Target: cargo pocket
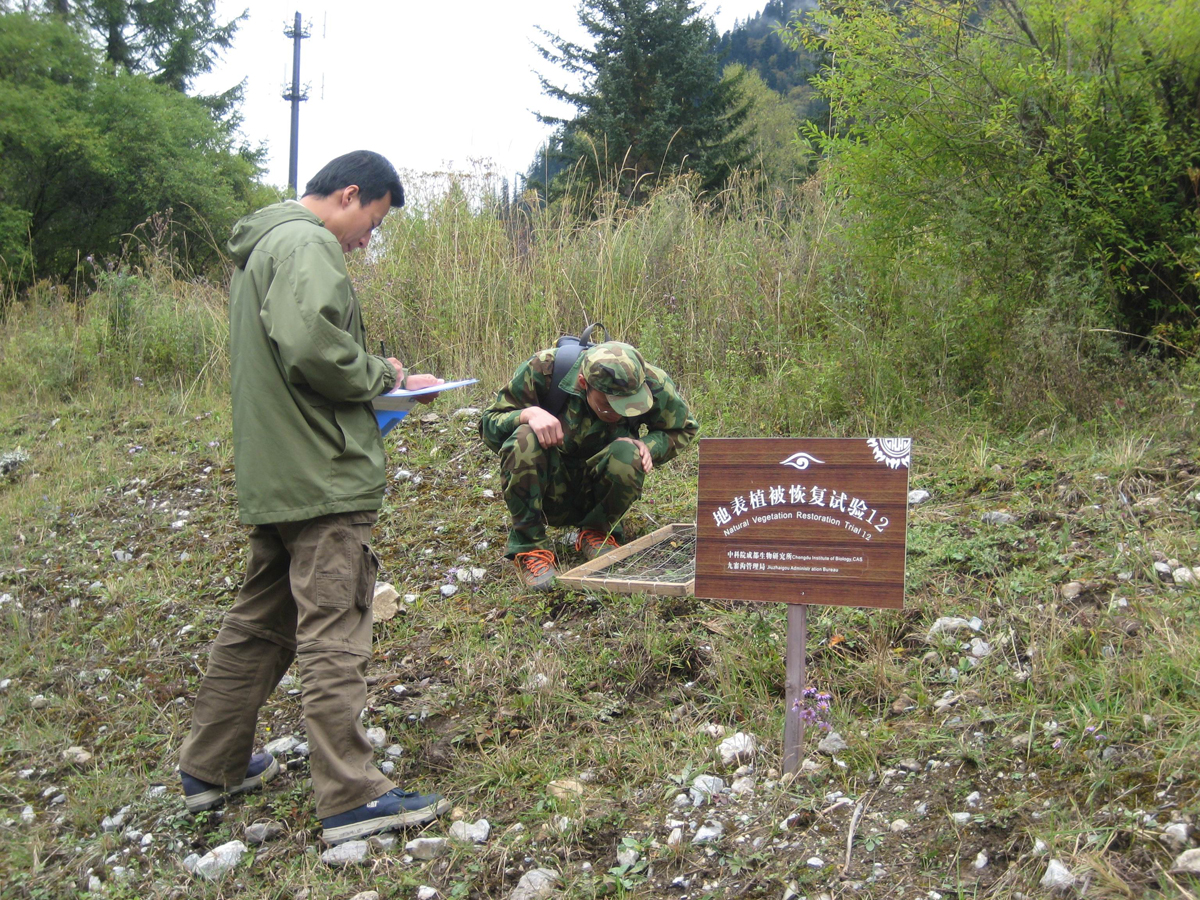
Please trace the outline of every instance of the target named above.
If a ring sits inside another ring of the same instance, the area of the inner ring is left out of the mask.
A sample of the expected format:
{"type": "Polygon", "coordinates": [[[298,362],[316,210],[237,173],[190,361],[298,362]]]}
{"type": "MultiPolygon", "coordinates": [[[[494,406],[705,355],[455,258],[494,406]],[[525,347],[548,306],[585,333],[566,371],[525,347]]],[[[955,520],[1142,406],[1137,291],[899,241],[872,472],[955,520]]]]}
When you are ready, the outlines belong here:
{"type": "Polygon", "coordinates": [[[372,607],[375,585],[380,566],[380,560],[370,545],[365,542],[360,542],[362,555],[358,588],[356,594],[356,602],[359,609],[365,611],[372,607]]]}
{"type": "Polygon", "coordinates": [[[354,602],[360,566],[357,536],[349,529],[344,527],[332,527],[320,535],[314,552],[318,560],[315,575],[314,596],[318,607],[329,609],[349,609],[354,602]]]}

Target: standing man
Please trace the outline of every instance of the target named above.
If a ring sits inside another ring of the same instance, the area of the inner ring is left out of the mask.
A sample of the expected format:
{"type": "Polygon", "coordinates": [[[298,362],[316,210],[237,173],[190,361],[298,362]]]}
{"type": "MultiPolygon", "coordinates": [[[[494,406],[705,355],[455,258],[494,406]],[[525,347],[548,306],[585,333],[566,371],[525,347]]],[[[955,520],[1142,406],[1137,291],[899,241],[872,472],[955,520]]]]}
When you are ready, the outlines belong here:
{"type": "Polygon", "coordinates": [[[557,575],[557,562],[547,539],[546,524],[580,528],[576,546],[589,560],[620,545],[620,520],[641,494],[645,477],[656,465],[669,461],[694,441],[699,426],[670,378],[660,369],[646,363],[639,352],[628,344],[610,341],[587,348],[558,382],[566,398],[556,415],[546,410],[558,348],[545,349],[521,365],[481,418],[480,433],[485,444],[500,455],[502,488],[512,519],[506,556],[514,561],[521,583],[534,590],[550,590],[557,575]]]}
{"type": "Polygon", "coordinates": [[[326,842],[333,844],[391,828],[430,821],[450,805],[439,795],[401,791],[372,764],[372,749],[359,718],[366,703],[365,671],[372,651],[372,600],[378,561],[369,543],[385,488],[384,447],[369,401],[403,382],[409,389],[441,384],[433,375],[405,375],[398,360],[368,354],[361,311],[345,266],[344,254],[364,248],[391,208],[404,206],[404,192],[394,167],[379,154],[359,150],[331,161],[308,184],[303,198],[267,207],[239,221],[228,244],[236,266],[231,283],[230,324],[235,469],[241,522],[252,526],[245,578],[213,644],[206,674],[197,695],[190,734],[181,749],[179,767],[187,808],[194,813],[218,806],[224,795],[254,789],[278,773],[279,763],[268,753],[252,754],[257,713],[293,660],[298,658],[316,809],[326,842]]]}

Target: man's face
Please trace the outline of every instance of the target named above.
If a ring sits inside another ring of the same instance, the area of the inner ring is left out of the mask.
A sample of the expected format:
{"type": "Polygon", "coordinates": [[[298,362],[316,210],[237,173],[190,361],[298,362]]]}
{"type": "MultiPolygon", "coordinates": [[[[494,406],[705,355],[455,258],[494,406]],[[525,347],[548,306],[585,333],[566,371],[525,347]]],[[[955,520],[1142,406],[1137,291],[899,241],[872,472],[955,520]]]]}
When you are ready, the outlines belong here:
{"type": "Polygon", "coordinates": [[[359,198],[357,186],[350,186],[341,193],[339,210],[336,215],[326,219],[326,226],[338,239],[344,253],[366,248],[374,231],[381,223],[391,208],[390,193],[364,205],[359,198]]]}
{"type": "Polygon", "coordinates": [[[608,424],[614,424],[620,421],[623,417],[612,409],[605,394],[594,388],[588,387],[586,396],[588,404],[599,419],[608,424]]]}

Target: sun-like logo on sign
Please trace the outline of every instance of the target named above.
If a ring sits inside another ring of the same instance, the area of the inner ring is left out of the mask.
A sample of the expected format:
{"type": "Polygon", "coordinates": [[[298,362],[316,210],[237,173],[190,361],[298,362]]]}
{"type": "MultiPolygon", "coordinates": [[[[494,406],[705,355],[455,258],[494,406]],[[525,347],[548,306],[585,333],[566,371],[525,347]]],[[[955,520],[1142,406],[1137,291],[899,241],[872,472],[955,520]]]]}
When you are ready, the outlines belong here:
{"type": "Polygon", "coordinates": [[[871,438],[866,441],[871,450],[876,461],[884,463],[891,469],[896,469],[902,466],[908,468],[910,464],[912,442],[910,438],[871,438]]]}
{"type": "Polygon", "coordinates": [[[799,470],[805,470],[813,463],[823,464],[824,461],[818,459],[807,453],[801,451],[792,454],[780,463],[783,465],[790,466],[799,470]]]}

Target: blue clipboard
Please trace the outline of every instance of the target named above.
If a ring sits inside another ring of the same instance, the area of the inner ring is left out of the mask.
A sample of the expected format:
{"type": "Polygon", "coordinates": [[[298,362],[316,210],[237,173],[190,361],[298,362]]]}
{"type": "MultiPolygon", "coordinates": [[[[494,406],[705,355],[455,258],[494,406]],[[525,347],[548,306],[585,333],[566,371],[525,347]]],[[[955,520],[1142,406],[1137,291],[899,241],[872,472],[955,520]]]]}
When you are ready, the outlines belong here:
{"type": "Polygon", "coordinates": [[[385,435],[406,416],[421,396],[437,393],[477,383],[478,379],[465,379],[413,390],[397,389],[380,395],[371,402],[381,433],[385,435]]]}

